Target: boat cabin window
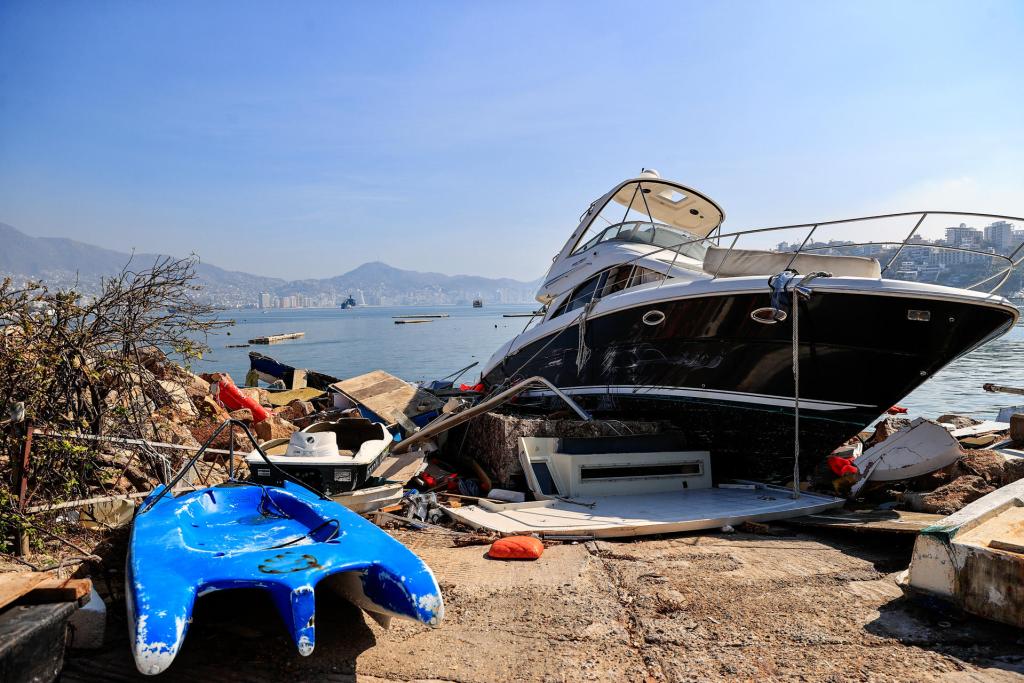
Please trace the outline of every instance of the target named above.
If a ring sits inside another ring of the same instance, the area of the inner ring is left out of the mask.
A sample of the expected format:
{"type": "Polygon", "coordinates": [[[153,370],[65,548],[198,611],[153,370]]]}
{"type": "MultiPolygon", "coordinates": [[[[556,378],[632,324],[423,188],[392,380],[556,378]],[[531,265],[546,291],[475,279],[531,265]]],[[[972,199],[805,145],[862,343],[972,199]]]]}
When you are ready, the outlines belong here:
{"type": "Polygon", "coordinates": [[[599,299],[625,289],[629,286],[630,278],[634,269],[632,265],[624,264],[610,269],[607,271],[607,276],[599,294],[599,299]]]}
{"type": "Polygon", "coordinates": [[[623,290],[652,282],[660,281],[665,278],[665,274],[645,267],[623,264],[606,270],[593,276],[578,286],[566,301],[559,306],[551,315],[549,320],[566,313],[583,307],[595,299],[600,299],[623,290]]]}
{"type": "Polygon", "coordinates": [[[591,301],[602,284],[606,276],[608,271],[603,271],[587,280],[576,288],[565,302],[558,307],[551,317],[554,318],[565,313],[584,307],[591,301]]]}
{"type": "Polygon", "coordinates": [[[638,266],[634,269],[627,287],[633,287],[653,282],[659,281],[665,278],[665,274],[657,271],[638,266]]]}
{"type": "MultiPolygon", "coordinates": [[[[575,249],[573,254],[585,251],[605,242],[626,242],[650,245],[662,248],[669,252],[673,251],[695,260],[702,261],[707,250],[706,240],[699,240],[686,232],[658,223],[635,221],[631,222],[614,224],[599,231],[575,249]]],[[[591,229],[584,236],[591,234],[591,229]]]]}

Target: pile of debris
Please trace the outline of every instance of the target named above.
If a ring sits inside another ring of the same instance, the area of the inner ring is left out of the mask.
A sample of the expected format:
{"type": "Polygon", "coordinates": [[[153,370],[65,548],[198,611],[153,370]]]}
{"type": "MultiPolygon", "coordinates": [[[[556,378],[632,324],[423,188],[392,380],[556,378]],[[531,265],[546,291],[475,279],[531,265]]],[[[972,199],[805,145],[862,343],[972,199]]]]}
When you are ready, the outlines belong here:
{"type": "Polygon", "coordinates": [[[963,415],[947,414],[933,420],[887,416],[875,425],[874,430],[860,434],[826,458],[815,473],[814,481],[819,487],[828,486],[838,494],[875,504],[888,504],[900,509],[943,515],[953,514],[975,500],[1024,477],[1024,415],[1013,415],[1010,422],[983,421],[963,415]]]}

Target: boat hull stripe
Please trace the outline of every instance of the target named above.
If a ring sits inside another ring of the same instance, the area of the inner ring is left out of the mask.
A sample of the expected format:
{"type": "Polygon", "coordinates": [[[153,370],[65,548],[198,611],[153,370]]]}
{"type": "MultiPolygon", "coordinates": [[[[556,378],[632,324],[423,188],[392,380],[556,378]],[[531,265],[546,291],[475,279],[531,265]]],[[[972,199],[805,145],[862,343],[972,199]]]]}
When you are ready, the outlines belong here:
{"type": "MultiPolygon", "coordinates": [[[[652,398],[664,397],[671,398],[694,398],[736,402],[785,407],[794,407],[794,399],[790,397],[730,391],[680,387],[644,385],[603,385],[593,386],[561,387],[562,391],[569,395],[634,394],[652,398]]],[[[800,406],[809,410],[828,411],[846,410],[860,408],[879,408],[868,404],[836,402],[800,398],[800,406]]],[[[532,390],[522,393],[526,397],[554,396],[550,390],[532,390]]]]}

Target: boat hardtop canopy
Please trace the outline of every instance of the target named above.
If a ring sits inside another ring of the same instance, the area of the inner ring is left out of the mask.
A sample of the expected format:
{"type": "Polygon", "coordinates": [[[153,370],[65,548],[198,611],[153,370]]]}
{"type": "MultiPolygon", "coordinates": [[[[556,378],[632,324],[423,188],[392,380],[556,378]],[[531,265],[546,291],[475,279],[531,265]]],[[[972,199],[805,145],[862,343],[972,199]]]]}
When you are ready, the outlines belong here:
{"type": "Polygon", "coordinates": [[[662,180],[657,171],[645,169],[638,177],[621,182],[610,199],[629,210],[645,213],[653,220],[684,231],[698,238],[705,238],[724,221],[724,211],[712,200],[698,191],[675,182],[662,180]]]}
{"type": "Polygon", "coordinates": [[[639,176],[622,181],[590,205],[581,218],[581,222],[556,256],[536,296],[541,303],[548,303],[562,293],[571,282],[565,277],[581,269],[580,255],[605,242],[641,248],[649,247],[659,252],[666,249],[700,262],[706,249],[704,242],[724,221],[724,212],[714,201],[696,190],[675,182],[663,180],[656,170],[644,169],[639,176]]]}

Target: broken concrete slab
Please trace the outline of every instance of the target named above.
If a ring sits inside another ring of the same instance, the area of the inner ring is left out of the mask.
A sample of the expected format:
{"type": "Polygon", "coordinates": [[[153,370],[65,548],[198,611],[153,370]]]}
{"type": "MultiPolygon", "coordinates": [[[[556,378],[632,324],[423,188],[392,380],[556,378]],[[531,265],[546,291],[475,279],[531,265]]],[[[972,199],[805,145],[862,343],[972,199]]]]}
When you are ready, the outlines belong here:
{"type": "Polygon", "coordinates": [[[916,542],[910,567],[901,577],[901,585],[910,593],[937,597],[951,602],[968,612],[1018,627],[1024,627],[1024,584],[1020,581],[1024,573],[1024,479],[984,496],[922,531],[916,542]]]}

